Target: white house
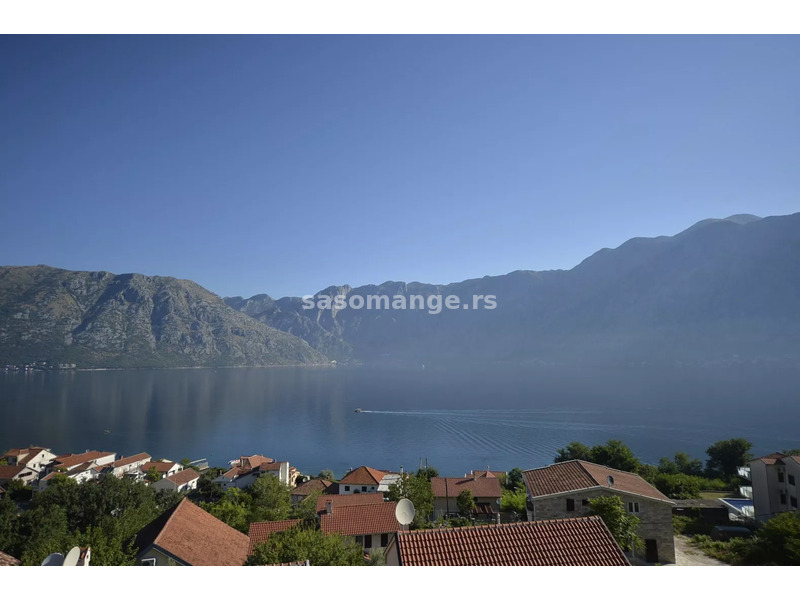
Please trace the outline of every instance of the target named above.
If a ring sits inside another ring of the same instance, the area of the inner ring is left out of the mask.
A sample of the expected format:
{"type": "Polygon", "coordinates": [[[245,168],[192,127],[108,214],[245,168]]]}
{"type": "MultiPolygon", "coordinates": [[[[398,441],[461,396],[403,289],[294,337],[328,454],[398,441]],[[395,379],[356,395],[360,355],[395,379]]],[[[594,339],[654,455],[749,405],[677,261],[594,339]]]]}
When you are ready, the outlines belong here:
{"type": "Polygon", "coordinates": [[[269,474],[276,477],[287,486],[293,485],[292,475],[296,476],[296,470],[292,470],[288,462],[282,462],[260,455],[243,456],[233,462],[231,469],[217,477],[214,482],[219,483],[224,491],[234,487],[243,489],[251,486],[258,477],[264,474],[269,474]]]}
{"type": "Polygon", "coordinates": [[[379,491],[379,486],[388,473],[366,466],[361,466],[348,472],[339,482],[339,494],[375,493],[379,491]]]}
{"type": "Polygon", "coordinates": [[[146,453],[141,453],[130,456],[121,458],[113,462],[110,467],[110,473],[119,478],[126,476],[139,480],[144,476],[141,470],[143,465],[151,460],[151,456],[146,453]]]}
{"type": "Polygon", "coordinates": [[[79,454],[66,454],[58,456],[46,467],[47,474],[39,479],[35,488],[38,491],[43,491],[54,477],[58,474],[62,474],[80,483],[99,477],[104,468],[112,464],[116,459],[116,453],[110,452],[87,451],[79,454]]]}
{"type": "Polygon", "coordinates": [[[149,473],[150,469],[155,469],[163,478],[178,472],[182,470],[182,466],[180,464],[166,460],[161,460],[157,461],[151,461],[145,462],[138,468],[144,477],[149,473]]]}
{"type": "Polygon", "coordinates": [[[798,500],[800,496],[800,455],[788,455],[778,452],[750,461],[750,471],[752,487],[752,496],[756,521],[762,521],[769,520],[781,512],[798,510],[798,500]]]}
{"type": "Polygon", "coordinates": [[[13,448],[4,454],[0,459],[4,459],[9,466],[24,466],[38,474],[45,470],[46,466],[54,460],[56,456],[49,448],[37,447],[31,447],[27,448],[13,448]]]}
{"type": "Polygon", "coordinates": [[[186,469],[169,475],[153,483],[152,488],[158,491],[175,491],[180,493],[187,492],[196,489],[200,475],[195,469],[186,469]]]}

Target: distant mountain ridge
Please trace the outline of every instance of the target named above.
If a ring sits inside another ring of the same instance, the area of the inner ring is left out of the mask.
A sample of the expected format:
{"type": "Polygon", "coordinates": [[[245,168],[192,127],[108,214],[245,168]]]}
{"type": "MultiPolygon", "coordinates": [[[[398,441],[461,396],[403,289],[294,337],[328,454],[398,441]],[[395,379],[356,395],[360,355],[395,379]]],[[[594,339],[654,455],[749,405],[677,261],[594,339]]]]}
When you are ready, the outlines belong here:
{"type": "Polygon", "coordinates": [[[228,305],[264,323],[301,337],[328,356],[366,360],[398,360],[411,362],[481,360],[606,364],[657,363],[708,363],[743,360],[800,361],[800,213],[792,215],[760,218],[750,214],[704,220],[673,236],[631,239],[615,249],[601,249],[572,269],[563,271],[521,271],[445,285],[394,282],[358,287],[331,287],[316,294],[315,299],[325,295],[420,294],[458,295],[462,300],[489,293],[498,297],[496,310],[444,310],[435,316],[419,310],[304,310],[301,297],[274,299],[267,296],[225,298],[228,305]]]}
{"type": "Polygon", "coordinates": [[[138,274],[115,275],[107,272],[76,272],[44,266],[30,267],[0,267],[0,365],[32,363],[75,364],[79,367],[168,367],[308,364],[328,362],[326,358],[302,340],[258,322],[230,308],[217,296],[193,282],[166,277],[149,277],[138,274]]]}

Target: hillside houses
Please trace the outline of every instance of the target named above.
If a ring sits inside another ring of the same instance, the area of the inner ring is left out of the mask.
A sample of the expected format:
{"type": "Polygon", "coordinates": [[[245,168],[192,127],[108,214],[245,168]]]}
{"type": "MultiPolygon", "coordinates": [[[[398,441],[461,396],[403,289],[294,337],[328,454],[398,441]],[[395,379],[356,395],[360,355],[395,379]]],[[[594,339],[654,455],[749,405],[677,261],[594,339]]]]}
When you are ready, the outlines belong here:
{"type": "Polygon", "coordinates": [[[291,467],[287,461],[280,461],[260,455],[242,456],[233,462],[232,467],[216,478],[214,482],[219,484],[223,490],[234,488],[244,489],[250,487],[258,477],[264,474],[268,474],[276,477],[287,486],[293,486],[298,474],[297,470],[291,467]]]}

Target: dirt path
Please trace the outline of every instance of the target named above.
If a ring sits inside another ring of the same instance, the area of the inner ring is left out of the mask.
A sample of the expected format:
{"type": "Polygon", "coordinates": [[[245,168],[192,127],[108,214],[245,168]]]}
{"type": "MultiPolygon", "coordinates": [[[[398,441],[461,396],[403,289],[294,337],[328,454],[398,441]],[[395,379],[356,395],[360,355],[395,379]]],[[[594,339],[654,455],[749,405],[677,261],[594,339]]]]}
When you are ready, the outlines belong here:
{"type": "Polygon", "coordinates": [[[681,535],[675,535],[676,565],[681,566],[730,566],[706,555],[700,550],[692,546],[688,537],[681,535]]]}

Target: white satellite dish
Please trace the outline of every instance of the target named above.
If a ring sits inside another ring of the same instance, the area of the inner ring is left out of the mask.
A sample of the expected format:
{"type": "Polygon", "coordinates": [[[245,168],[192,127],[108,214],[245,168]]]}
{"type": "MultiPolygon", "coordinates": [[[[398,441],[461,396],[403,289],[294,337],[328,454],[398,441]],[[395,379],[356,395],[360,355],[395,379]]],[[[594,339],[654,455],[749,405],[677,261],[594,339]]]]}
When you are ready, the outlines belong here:
{"type": "Polygon", "coordinates": [[[63,566],[76,566],[80,558],[80,548],[76,546],[71,549],[68,553],[63,562],[63,566]]]}
{"type": "Polygon", "coordinates": [[[59,553],[53,553],[48,555],[41,564],[41,566],[62,566],[64,561],[64,556],[59,553]]]}
{"type": "Polygon", "coordinates": [[[415,514],[415,508],[413,504],[409,499],[403,498],[397,504],[395,514],[397,521],[404,526],[409,524],[413,521],[415,514]]]}

